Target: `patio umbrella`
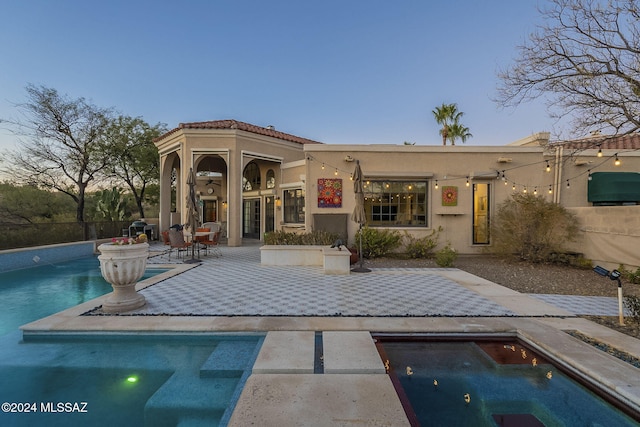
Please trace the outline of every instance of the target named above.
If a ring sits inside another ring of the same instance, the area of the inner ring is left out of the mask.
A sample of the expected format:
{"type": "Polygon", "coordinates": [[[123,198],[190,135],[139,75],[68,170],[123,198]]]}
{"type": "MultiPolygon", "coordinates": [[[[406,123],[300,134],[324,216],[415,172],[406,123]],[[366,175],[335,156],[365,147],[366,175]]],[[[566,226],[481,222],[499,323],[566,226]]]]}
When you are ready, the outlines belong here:
{"type": "Polygon", "coordinates": [[[370,272],[371,270],[363,267],[362,236],[362,227],[366,220],[366,215],[364,207],[364,188],[362,172],[360,165],[359,160],[356,160],[356,167],[353,174],[355,201],[355,206],[351,216],[351,220],[359,224],[359,267],[352,269],[351,272],[370,272]]]}
{"type": "Polygon", "coordinates": [[[189,193],[187,197],[188,222],[192,236],[191,243],[192,241],[192,256],[190,260],[186,260],[185,263],[192,263],[201,262],[201,260],[195,258],[195,247],[196,243],[195,236],[196,230],[200,223],[200,214],[197,200],[196,199],[196,178],[192,168],[191,167],[187,179],[187,184],[189,188],[189,193]]]}

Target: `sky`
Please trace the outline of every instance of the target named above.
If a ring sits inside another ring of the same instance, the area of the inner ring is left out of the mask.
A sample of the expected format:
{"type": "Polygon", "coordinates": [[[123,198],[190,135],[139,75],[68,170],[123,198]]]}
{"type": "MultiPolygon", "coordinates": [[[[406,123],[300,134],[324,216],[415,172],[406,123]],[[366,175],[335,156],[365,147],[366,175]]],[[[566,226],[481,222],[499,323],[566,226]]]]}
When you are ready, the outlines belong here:
{"type": "MultiPolygon", "coordinates": [[[[431,111],[443,103],[456,103],[464,115],[461,121],[473,133],[466,145],[503,145],[541,131],[556,132],[558,124],[548,116],[542,100],[503,110],[495,101],[498,71],[512,65],[518,49],[540,22],[537,6],[544,5],[544,0],[204,0],[162,1],[117,0],[101,1],[72,0],[0,0],[2,15],[0,29],[0,119],[17,119],[20,113],[16,105],[26,101],[26,85],[51,87],[73,99],[84,98],[99,107],[112,107],[120,113],[145,119],[150,124],[164,123],[171,129],[185,122],[233,119],[261,126],[274,126],[277,130],[329,144],[395,144],[442,145],[439,128],[431,111]]],[[[0,122],[0,148],[19,148],[16,137],[0,122]]]]}

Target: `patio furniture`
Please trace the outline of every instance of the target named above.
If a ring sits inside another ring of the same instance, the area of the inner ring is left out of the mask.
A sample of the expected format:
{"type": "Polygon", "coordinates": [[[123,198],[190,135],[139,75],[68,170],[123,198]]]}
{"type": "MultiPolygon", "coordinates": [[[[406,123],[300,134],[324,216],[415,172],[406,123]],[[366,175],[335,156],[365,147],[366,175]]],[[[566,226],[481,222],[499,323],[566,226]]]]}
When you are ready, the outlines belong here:
{"type": "Polygon", "coordinates": [[[222,256],[219,246],[219,241],[221,233],[222,232],[218,231],[212,233],[210,232],[209,237],[205,237],[205,239],[198,242],[204,246],[207,253],[211,249],[213,255],[217,257],[222,256]]]}
{"type": "Polygon", "coordinates": [[[186,242],[183,235],[182,231],[179,231],[171,229],[168,232],[170,243],[171,249],[176,249],[179,257],[180,257],[180,252],[185,252],[192,246],[192,242],[186,242]]]}

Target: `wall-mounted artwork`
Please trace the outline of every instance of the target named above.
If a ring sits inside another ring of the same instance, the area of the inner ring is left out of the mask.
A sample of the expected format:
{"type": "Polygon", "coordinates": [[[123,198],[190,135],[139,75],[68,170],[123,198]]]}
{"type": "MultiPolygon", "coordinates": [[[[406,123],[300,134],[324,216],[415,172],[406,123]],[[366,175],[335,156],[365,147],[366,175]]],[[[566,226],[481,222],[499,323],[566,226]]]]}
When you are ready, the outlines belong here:
{"type": "Polygon", "coordinates": [[[458,196],[458,186],[442,186],[442,206],[457,206],[458,196]]]}
{"type": "Polygon", "coordinates": [[[317,183],[318,199],[318,208],[340,208],[342,205],[342,179],[338,178],[319,178],[317,183]]]}

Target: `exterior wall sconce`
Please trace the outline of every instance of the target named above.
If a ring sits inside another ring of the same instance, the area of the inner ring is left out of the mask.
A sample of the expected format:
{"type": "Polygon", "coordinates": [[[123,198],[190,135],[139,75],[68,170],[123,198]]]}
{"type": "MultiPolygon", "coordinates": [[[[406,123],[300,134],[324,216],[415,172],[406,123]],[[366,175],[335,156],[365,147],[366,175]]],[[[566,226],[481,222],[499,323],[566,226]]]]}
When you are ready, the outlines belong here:
{"type": "Polygon", "coordinates": [[[278,210],[280,210],[282,205],[282,202],[280,197],[276,196],[275,199],[275,204],[278,210]]]}
{"type": "Polygon", "coordinates": [[[226,209],[227,207],[227,203],[228,202],[224,201],[222,203],[223,208],[226,209]]]}

